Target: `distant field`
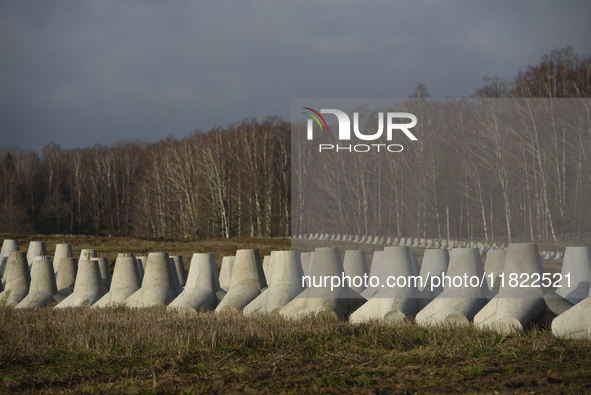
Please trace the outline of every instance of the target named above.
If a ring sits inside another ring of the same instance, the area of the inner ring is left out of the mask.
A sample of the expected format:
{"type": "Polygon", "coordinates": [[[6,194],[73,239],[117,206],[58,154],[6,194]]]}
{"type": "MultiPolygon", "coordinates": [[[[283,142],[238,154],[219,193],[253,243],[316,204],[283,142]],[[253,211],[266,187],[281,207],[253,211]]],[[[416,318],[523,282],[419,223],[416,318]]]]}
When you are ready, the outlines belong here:
{"type": "MultiPolygon", "coordinates": [[[[434,393],[476,392],[495,393],[581,393],[591,391],[591,342],[555,340],[548,328],[535,328],[510,337],[472,328],[443,328],[426,330],[414,324],[412,320],[396,327],[377,324],[352,325],[347,322],[324,322],[311,319],[290,320],[275,316],[248,317],[207,312],[191,315],[170,313],[159,307],[147,309],[70,309],[55,311],[50,308],[23,310],[0,309],[0,394],[23,393],[195,393],[434,393]]],[[[188,269],[191,254],[202,249],[214,253],[219,265],[222,255],[232,255],[237,247],[259,248],[262,256],[286,243],[287,239],[146,240],[130,238],[51,236],[18,237],[24,250],[30,240],[45,240],[51,255],[56,243],[71,242],[77,255],[81,248],[95,248],[112,263],[118,252],[130,251],[137,255],[159,250],[182,255],[188,269]]],[[[564,246],[556,246],[556,251],[564,250],[564,246]]]]}

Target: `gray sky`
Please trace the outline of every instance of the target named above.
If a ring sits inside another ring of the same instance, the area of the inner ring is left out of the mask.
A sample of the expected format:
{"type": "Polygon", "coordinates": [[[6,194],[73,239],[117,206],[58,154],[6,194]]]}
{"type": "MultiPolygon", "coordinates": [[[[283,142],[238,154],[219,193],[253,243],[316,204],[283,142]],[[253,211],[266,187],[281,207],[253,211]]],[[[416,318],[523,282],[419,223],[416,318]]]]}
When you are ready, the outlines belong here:
{"type": "Polygon", "coordinates": [[[419,82],[425,84],[433,97],[472,95],[485,76],[513,77],[519,68],[538,63],[543,54],[570,44],[578,54],[591,54],[591,1],[410,1],[232,1],[70,0],[0,0],[0,146],[17,144],[20,148],[39,150],[51,140],[66,148],[111,144],[123,140],[157,141],[171,135],[180,138],[196,130],[207,131],[215,124],[224,126],[246,118],[278,115],[289,121],[291,97],[393,98],[408,97],[419,82]]]}

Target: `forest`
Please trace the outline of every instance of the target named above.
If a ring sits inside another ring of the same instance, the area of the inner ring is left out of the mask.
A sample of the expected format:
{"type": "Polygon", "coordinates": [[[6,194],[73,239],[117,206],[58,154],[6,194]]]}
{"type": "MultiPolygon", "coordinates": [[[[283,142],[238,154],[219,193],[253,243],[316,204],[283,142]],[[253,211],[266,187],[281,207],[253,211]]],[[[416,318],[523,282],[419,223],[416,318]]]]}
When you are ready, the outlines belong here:
{"type": "MultiPolygon", "coordinates": [[[[297,186],[298,172],[292,174],[291,125],[279,117],[270,116],[262,120],[247,120],[224,127],[215,127],[207,133],[196,132],[180,140],[171,137],[155,143],[129,142],[75,149],[62,149],[58,143],[48,143],[40,153],[16,147],[0,147],[0,232],[26,234],[78,234],[156,238],[288,236],[291,232],[292,175],[297,186]]],[[[523,233],[530,239],[556,240],[591,235],[591,108],[587,107],[587,119],[578,119],[580,133],[570,133],[565,127],[550,127],[525,133],[484,127],[473,129],[466,127],[455,133],[436,125],[422,125],[420,147],[410,154],[381,165],[393,188],[391,200],[377,199],[356,213],[373,219],[364,221],[337,212],[331,213],[330,228],[317,231],[337,232],[338,228],[357,233],[436,237],[448,237],[493,240],[499,238],[514,239],[523,233]]],[[[591,55],[577,55],[570,46],[542,56],[539,63],[518,71],[512,80],[485,76],[483,86],[476,89],[473,98],[591,98],[591,55]]],[[[427,88],[420,83],[411,97],[423,113],[430,111],[427,88]]],[[[309,231],[296,219],[293,234],[309,231]]]]}
{"type": "Polygon", "coordinates": [[[54,143],[47,144],[40,153],[17,149],[5,150],[0,168],[0,232],[15,233],[132,236],[151,238],[191,237],[280,236],[289,234],[290,192],[290,125],[277,117],[268,117],[261,121],[252,120],[202,133],[196,132],[180,140],[171,138],[151,144],[136,142],[121,142],[110,147],[99,146],[67,150],[54,143]]]}

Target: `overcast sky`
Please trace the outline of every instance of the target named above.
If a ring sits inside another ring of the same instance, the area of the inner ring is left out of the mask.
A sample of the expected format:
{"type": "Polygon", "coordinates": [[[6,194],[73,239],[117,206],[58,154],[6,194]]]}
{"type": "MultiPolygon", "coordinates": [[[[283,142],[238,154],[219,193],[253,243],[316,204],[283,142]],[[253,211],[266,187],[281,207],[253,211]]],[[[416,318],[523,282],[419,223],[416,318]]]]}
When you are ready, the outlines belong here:
{"type": "Polygon", "coordinates": [[[543,54],[570,44],[578,54],[591,54],[591,1],[414,1],[237,1],[59,0],[0,0],[0,147],[14,144],[21,148],[39,150],[51,140],[65,148],[107,145],[123,140],[157,141],[171,135],[180,138],[197,130],[208,131],[216,124],[223,126],[246,118],[278,115],[289,121],[291,97],[389,98],[408,97],[419,82],[425,84],[433,97],[472,95],[485,76],[513,77],[519,68],[537,63],[543,54]]]}

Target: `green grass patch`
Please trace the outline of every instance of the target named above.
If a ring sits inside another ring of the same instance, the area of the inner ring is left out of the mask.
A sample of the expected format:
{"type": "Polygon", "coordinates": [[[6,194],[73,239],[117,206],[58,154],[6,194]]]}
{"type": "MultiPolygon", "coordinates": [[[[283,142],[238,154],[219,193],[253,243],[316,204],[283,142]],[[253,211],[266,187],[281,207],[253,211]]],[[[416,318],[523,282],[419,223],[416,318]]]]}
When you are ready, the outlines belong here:
{"type": "Polygon", "coordinates": [[[481,377],[485,375],[486,373],[486,369],[482,366],[478,364],[479,365],[476,365],[470,366],[465,369],[465,373],[467,376],[476,377],[481,377]]]}

